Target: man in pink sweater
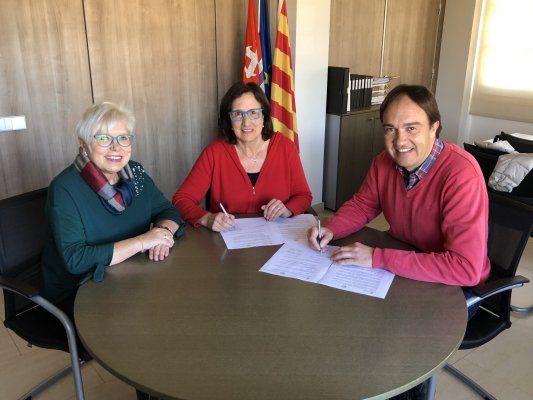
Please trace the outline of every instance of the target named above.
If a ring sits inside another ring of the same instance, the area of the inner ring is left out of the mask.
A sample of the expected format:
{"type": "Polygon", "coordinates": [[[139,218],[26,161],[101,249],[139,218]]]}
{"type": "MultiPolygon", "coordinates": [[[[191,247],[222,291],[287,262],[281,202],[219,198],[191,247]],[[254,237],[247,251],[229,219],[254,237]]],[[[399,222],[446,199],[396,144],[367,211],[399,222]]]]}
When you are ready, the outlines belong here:
{"type": "MultiPolygon", "coordinates": [[[[391,90],[380,107],[380,117],[384,130],[385,151],[376,157],[358,193],[344,203],[321,231],[322,237],[317,239],[318,231],[315,226],[308,231],[309,245],[318,250],[325,247],[331,240],[341,238],[359,230],[382,212],[390,226],[389,232],[392,236],[417,248],[420,252],[370,247],[357,242],[341,247],[332,254],[331,259],[340,265],[357,265],[372,268],[384,268],[400,276],[416,280],[468,287],[485,281],[489,275],[490,263],[487,254],[488,222],[488,197],[482,172],[474,158],[468,153],[454,144],[446,143],[438,138],[441,130],[440,115],[435,98],[427,88],[421,86],[401,85],[391,90]]],[[[427,399],[432,388],[429,380],[392,399],[397,400],[427,399]]],[[[476,309],[469,309],[469,318],[475,313],[476,309]]],[[[465,289],[465,297],[470,297],[469,289],[465,289]]]]}
{"type": "Polygon", "coordinates": [[[324,247],[333,239],[341,238],[359,230],[382,212],[390,226],[389,232],[392,236],[417,248],[420,252],[370,247],[357,242],[340,248],[332,254],[332,260],[341,265],[357,265],[372,268],[384,268],[397,275],[416,280],[462,286],[473,286],[485,281],[489,274],[490,264],[487,254],[488,216],[488,197],[482,172],[474,158],[456,145],[438,139],[441,128],[440,115],[435,98],[427,88],[421,86],[401,85],[391,90],[380,108],[380,116],[384,130],[385,151],[376,157],[358,193],[343,204],[322,230],[322,238],[318,241],[316,228],[311,228],[308,234],[309,245],[317,250],[324,247]]]}

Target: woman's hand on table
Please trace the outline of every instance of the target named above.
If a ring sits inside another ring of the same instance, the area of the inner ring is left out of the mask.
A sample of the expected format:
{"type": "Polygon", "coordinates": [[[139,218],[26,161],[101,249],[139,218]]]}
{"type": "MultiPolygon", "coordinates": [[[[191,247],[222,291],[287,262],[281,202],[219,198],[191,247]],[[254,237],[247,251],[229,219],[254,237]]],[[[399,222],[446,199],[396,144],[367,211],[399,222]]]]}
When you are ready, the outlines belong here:
{"type": "Polygon", "coordinates": [[[167,229],[159,227],[154,227],[138,237],[142,244],[142,251],[148,251],[149,259],[156,261],[162,260],[168,256],[170,248],[174,245],[174,239],[172,233],[167,229]]]}
{"type": "Polygon", "coordinates": [[[273,221],[280,217],[287,218],[292,216],[292,212],[283,204],[283,202],[277,199],[272,199],[265,205],[261,206],[261,210],[263,210],[263,214],[264,218],[268,221],[273,221]]]}
{"type": "Polygon", "coordinates": [[[220,232],[228,230],[232,228],[235,224],[235,216],[231,214],[226,214],[221,212],[215,213],[207,212],[199,221],[200,224],[216,232],[220,232]]]}
{"type": "Polygon", "coordinates": [[[155,261],[161,261],[165,259],[169,255],[171,247],[162,244],[151,248],[148,251],[148,256],[150,260],[155,261]]]}

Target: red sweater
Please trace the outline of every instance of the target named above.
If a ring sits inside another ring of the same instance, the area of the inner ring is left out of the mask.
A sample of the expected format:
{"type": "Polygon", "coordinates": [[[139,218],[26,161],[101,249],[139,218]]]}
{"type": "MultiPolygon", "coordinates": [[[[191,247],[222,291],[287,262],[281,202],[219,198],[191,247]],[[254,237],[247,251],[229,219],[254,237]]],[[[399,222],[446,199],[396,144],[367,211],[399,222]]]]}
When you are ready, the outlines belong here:
{"type": "Polygon", "coordinates": [[[389,233],[394,237],[412,245],[422,252],[375,248],[373,255],[373,267],[386,269],[400,276],[416,280],[462,286],[473,286],[486,280],[489,274],[490,264],[487,254],[488,224],[488,197],[483,176],[477,163],[472,156],[454,144],[445,143],[445,147],[426,177],[410,190],[406,190],[402,177],[388,153],[384,152],[376,157],[367,176],[358,193],[345,203],[327,223],[327,227],[333,231],[335,238],[341,238],[360,229],[382,212],[390,226],[389,233]]]}
{"type": "Polygon", "coordinates": [[[290,211],[295,215],[301,214],[311,205],[312,195],[306,180],[301,162],[295,145],[283,135],[275,133],[270,140],[266,157],[254,188],[239,159],[234,145],[222,140],[216,140],[212,142],[203,150],[189,174],[173,197],[173,203],[186,221],[198,227],[198,220],[207,212],[198,205],[210,189],[210,212],[220,212],[219,202],[231,214],[243,214],[262,213],[260,207],[274,198],[281,200],[290,211]]]}

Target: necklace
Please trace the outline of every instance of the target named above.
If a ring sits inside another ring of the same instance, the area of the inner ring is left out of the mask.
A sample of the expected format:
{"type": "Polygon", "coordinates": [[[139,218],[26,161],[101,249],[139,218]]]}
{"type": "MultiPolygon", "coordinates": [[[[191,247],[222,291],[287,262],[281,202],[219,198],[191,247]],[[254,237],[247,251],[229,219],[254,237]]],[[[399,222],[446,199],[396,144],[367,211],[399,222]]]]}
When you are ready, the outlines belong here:
{"type": "Polygon", "coordinates": [[[260,149],[254,154],[256,155],[249,156],[241,149],[237,146],[236,147],[243,155],[249,159],[254,163],[257,163],[258,159],[258,156],[262,151],[266,142],[267,141],[263,141],[263,144],[262,144],[260,149]]]}

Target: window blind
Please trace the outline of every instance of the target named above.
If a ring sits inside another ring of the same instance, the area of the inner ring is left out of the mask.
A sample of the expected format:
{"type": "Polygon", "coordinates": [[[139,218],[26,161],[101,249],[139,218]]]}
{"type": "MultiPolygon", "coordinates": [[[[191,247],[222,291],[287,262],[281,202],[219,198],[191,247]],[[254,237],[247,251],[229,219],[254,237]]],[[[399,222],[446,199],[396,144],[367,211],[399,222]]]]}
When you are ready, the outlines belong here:
{"type": "Polygon", "coordinates": [[[533,0],[485,0],[485,6],[482,14],[481,33],[478,50],[477,65],[475,71],[470,109],[470,113],[489,117],[527,122],[533,122],[533,0]]]}

